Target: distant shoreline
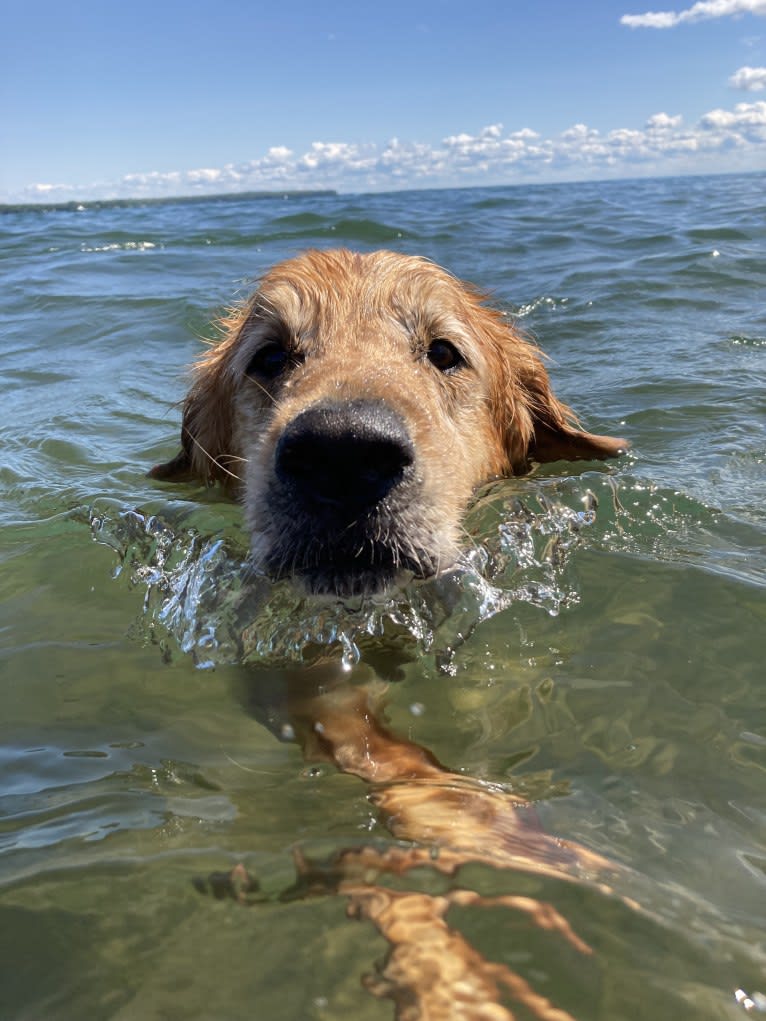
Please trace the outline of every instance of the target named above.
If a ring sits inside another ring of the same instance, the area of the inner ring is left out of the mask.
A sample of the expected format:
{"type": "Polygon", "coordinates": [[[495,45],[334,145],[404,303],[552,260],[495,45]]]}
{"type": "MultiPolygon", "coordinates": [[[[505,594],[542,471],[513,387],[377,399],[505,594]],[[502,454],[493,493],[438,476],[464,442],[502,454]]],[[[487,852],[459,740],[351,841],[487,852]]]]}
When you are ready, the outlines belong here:
{"type": "Polygon", "coordinates": [[[81,211],[92,209],[114,208],[169,204],[200,204],[206,202],[235,201],[282,198],[331,197],[337,196],[338,192],[334,189],[289,189],[281,190],[235,192],[199,195],[99,199],[79,201],[51,202],[40,201],[23,203],[0,203],[0,213],[31,211],[81,211]]]}
{"type": "Polygon", "coordinates": [[[686,180],[692,181],[710,178],[757,177],[766,175],[766,169],[732,171],[656,174],[585,178],[566,178],[551,180],[522,180],[513,182],[465,183],[445,185],[434,184],[367,191],[349,191],[332,188],[300,189],[278,189],[186,195],[176,195],[70,200],[57,202],[41,200],[16,203],[0,203],[0,214],[31,211],[46,212],[64,212],[163,205],[229,202],[327,197],[331,198],[378,194],[399,194],[407,192],[492,190],[509,189],[538,189],[600,185],[604,186],[619,185],[631,182],[686,180]]]}

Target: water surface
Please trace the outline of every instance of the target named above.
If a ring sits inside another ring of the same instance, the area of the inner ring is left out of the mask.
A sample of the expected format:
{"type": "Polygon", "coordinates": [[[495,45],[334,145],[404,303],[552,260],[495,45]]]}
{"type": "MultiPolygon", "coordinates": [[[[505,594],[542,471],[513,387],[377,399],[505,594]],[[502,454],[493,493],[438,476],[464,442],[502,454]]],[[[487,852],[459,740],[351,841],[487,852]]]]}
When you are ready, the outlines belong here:
{"type": "Polygon", "coordinates": [[[15,1018],[391,1018],[393,1007],[368,995],[360,981],[387,949],[371,927],[346,919],[342,897],[280,902],[293,877],[293,846],[319,857],[366,840],[391,841],[360,780],[305,762],[277,724],[254,715],[247,690],[311,647],[352,661],[397,648],[386,713],[394,729],[429,748],[452,769],[533,797],[545,828],[611,859],[621,870],[610,895],[586,884],[502,873],[478,864],[462,882],[486,893],[522,893],[553,904],[595,952],[585,960],[523,915],[463,911],[452,919],[488,958],[506,963],[577,1019],[735,1018],[764,1009],[766,912],[766,205],[763,175],[356,196],[302,196],[54,210],[17,209],[0,214],[3,320],[0,437],[0,1015],[15,1018]],[[217,493],[152,483],[145,470],[175,450],[187,366],[220,307],[245,294],[268,265],[310,246],[340,245],[424,254],[489,291],[549,353],[556,393],[582,413],[589,429],[630,437],[632,455],[610,465],[553,466],[484,490],[468,522],[478,548],[463,572],[439,586],[414,586],[382,606],[316,609],[280,586],[245,604],[239,599],[246,542],[238,509],[217,493]],[[199,895],[193,880],[241,861],[259,877],[267,902],[251,909],[199,895]]]}

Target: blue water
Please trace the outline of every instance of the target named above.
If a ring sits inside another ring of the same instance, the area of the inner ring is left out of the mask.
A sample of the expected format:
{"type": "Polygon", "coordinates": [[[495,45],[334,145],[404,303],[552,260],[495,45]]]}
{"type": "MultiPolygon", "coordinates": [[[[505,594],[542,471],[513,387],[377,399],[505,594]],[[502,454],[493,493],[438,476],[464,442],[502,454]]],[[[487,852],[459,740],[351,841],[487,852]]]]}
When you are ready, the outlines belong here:
{"type": "MultiPolygon", "coordinates": [[[[251,714],[243,689],[311,648],[365,661],[381,630],[395,628],[407,656],[387,695],[390,724],[467,776],[507,784],[536,799],[545,829],[597,851],[621,868],[612,893],[538,877],[515,878],[513,890],[552,903],[595,952],[584,962],[524,917],[466,916],[461,924],[487,957],[508,963],[561,1009],[583,1019],[735,1018],[766,1010],[766,210],[766,175],[751,175],[353,196],[321,195],[10,210],[0,213],[3,330],[0,373],[0,1018],[391,1018],[394,1007],[369,995],[359,981],[387,949],[371,927],[346,919],[340,897],[285,904],[276,895],[291,882],[293,845],[322,854],[386,833],[360,780],[303,762],[299,749],[251,714]],[[483,491],[469,521],[479,552],[447,594],[415,588],[371,612],[307,607],[282,586],[246,605],[238,599],[246,544],[238,508],[219,493],[152,483],[145,471],[176,449],[185,374],[219,309],[246,294],[266,267],[307,247],[332,245],[423,254],[488,291],[549,354],[556,393],[580,412],[589,430],[628,436],[632,454],[609,466],[554,465],[483,491]],[[243,860],[275,897],[254,910],[200,896],[193,879],[243,860]]],[[[512,881],[476,864],[464,883],[495,893],[512,881]]]]}

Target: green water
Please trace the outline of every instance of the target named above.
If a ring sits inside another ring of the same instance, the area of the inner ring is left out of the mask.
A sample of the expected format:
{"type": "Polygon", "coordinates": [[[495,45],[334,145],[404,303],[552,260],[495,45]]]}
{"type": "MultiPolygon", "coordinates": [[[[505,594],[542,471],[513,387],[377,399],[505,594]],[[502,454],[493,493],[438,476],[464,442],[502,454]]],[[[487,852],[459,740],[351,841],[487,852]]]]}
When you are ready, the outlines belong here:
{"type": "Polygon", "coordinates": [[[471,863],[453,881],[426,869],[396,882],[435,893],[454,884],[489,895],[518,893],[551,903],[594,952],[586,957],[524,915],[504,909],[453,908],[447,918],[489,959],[505,964],[576,1019],[735,1018],[759,1012],[766,990],[766,591],[764,389],[766,345],[763,176],[349,197],[327,196],[2,214],[5,327],[0,358],[0,524],[0,1017],[18,1019],[392,1018],[393,1006],[362,988],[388,947],[370,924],[346,918],[344,897],[279,898],[294,880],[293,847],[321,861],[342,847],[392,840],[360,780],[304,759],[284,733],[279,698],[286,663],[313,651],[355,651],[389,677],[387,716],[392,730],[432,750],[451,769],[533,798],[545,830],[596,851],[616,865],[610,893],[589,882],[471,863]],[[552,355],[556,390],[585,415],[589,429],[629,436],[635,451],[614,466],[556,466],[483,492],[468,522],[481,556],[441,586],[416,586],[377,608],[317,608],[278,588],[239,602],[245,541],[237,508],[216,493],[152,483],[144,472],[175,447],[184,372],[213,313],[267,265],[308,245],[328,242],[420,252],[494,291],[552,355]],[[260,879],[263,902],[248,907],[200,893],[194,881],[240,862],[260,879]],[[746,1012],[736,990],[756,998],[746,1012]],[[243,647],[242,625],[258,623],[243,647]]]}

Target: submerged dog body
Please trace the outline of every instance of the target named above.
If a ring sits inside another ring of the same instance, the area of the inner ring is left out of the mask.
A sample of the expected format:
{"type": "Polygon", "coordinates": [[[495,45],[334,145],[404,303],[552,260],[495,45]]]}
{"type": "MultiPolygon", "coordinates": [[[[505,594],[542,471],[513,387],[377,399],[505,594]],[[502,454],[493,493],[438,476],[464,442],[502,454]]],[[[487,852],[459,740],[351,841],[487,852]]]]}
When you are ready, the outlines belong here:
{"type": "Polygon", "coordinates": [[[239,487],[257,563],[272,574],[297,576],[310,591],[343,595],[384,590],[402,570],[424,578],[451,566],[459,552],[462,516],[476,486],[490,478],[523,473],[535,461],[615,457],[628,443],[578,430],[573,413],[553,395],[540,353],[474,290],[427,260],[383,251],[368,254],[314,250],[274,267],[262,280],[257,292],[223,322],[224,338],[200,359],[184,408],[181,452],[171,461],[150,472],[157,479],[198,478],[239,487]]]}

